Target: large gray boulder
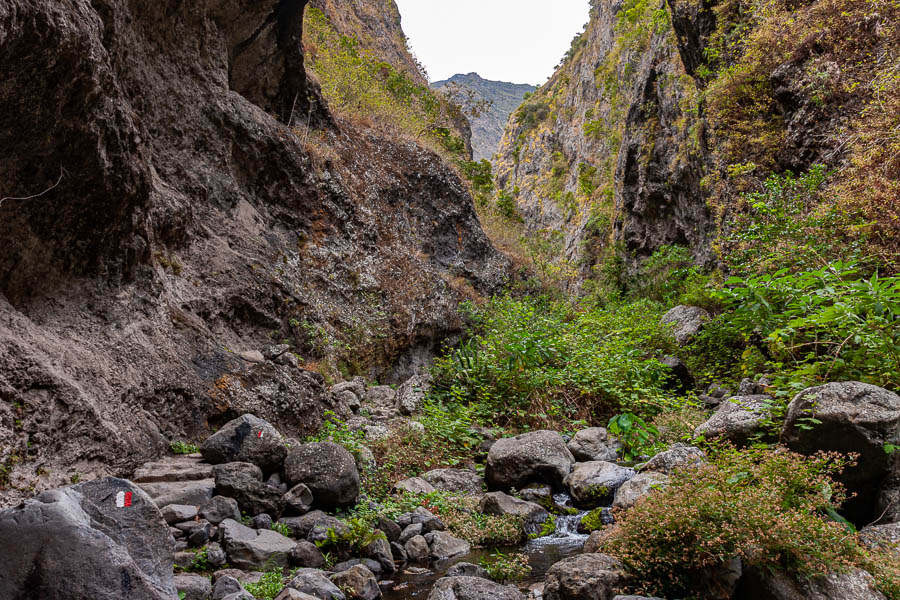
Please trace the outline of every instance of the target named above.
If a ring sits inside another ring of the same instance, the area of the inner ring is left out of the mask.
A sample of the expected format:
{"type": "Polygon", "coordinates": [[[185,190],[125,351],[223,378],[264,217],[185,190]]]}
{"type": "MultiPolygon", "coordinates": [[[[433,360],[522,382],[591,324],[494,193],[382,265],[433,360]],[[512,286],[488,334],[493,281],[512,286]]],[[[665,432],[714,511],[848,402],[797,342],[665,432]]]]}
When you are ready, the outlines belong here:
{"type": "Polygon", "coordinates": [[[595,553],[575,556],[556,563],[548,570],[543,596],[544,600],[611,600],[615,595],[615,590],[627,582],[627,576],[621,563],[616,559],[608,555],[595,553]]]}
{"type": "Polygon", "coordinates": [[[381,597],[381,590],[373,573],[363,565],[357,564],[345,570],[335,574],[330,577],[331,581],[353,599],[360,600],[374,600],[381,597]]]}
{"type": "Polygon", "coordinates": [[[614,461],[617,457],[618,453],[622,446],[620,442],[609,436],[607,430],[602,427],[592,427],[580,431],[568,442],[567,447],[577,461],[581,462],[596,461],[614,461]]]}
{"type": "Polygon", "coordinates": [[[571,474],[566,477],[565,482],[570,495],[577,505],[586,508],[593,508],[611,503],[618,488],[635,475],[635,470],[604,461],[592,461],[576,464],[571,474]]]}
{"type": "Polygon", "coordinates": [[[427,600],[525,600],[524,595],[513,586],[505,586],[480,577],[460,576],[453,576],[440,578],[434,586],[427,600]]]}
{"type": "Polygon", "coordinates": [[[877,588],[873,577],[865,571],[858,570],[842,574],[834,574],[809,580],[797,581],[783,574],[763,572],[754,569],[746,571],[732,597],[733,600],[756,600],[763,598],[770,600],[886,600],[886,598],[877,588]]]}
{"type": "Polygon", "coordinates": [[[660,322],[664,325],[670,325],[676,341],[680,347],[690,343],[700,331],[705,323],[711,319],[710,315],[706,310],[699,307],[679,305],[670,310],[662,317],[660,322]]]}
{"type": "Polygon", "coordinates": [[[459,493],[467,495],[475,495],[480,494],[483,490],[483,479],[476,473],[467,469],[437,469],[424,473],[421,478],[438,490],[459,493]]]}
{"type": "Polygon", "coordinates": [[[48,491],[0,514],[0,596],[5,600],[51,599],[56,600],[120,600],[124,598],[140,598],[144,600],[171,600],[177,597],[173,576],[173,551],[169,529],[151,498],[134,484],[123,479],[105,478],[61,489],[48,491]]]}
{"type": "Polygon", "coordinates": [[[845,453],[855,453],[859,455],[857,466],[845,470],[840,479],[855,496],[844,505],[844,516],[858,524],[865,524],[879,517],[887,506],[879,506],[879,493],[885,482],[895,474],[897,461],[885,452],[885,444],[900,445],[900,396],[877,386],[856,382],[843,382],[810,388],[797,394],[789,405],[781,438],[793,450],[807,455],[821,450],[845,453]],[[815,424],[811,422],[812,417],[821,423],[815,424]]]}
{"type": "Polygon", "coordinates": [[[230,519],[226,519],[219,526],[222,541],[228,557],[229,564],[236,568],[246,570],[263,570],[275,567],[286,567],[289,562],[289,555],[297,543],[275,531],[268,529],[262,529],[256,530],[230,519]]]}
{"type": "Polygon", "coordinates": [[[359,494],[360,480],[356,464],[352,455],[340,445],[330,442],[319,442],[300,445],[291,449],[284,463],[284,475],[290,485],[304,484],[312,491],[315,507],[328,510],[353,506],[356,502],[359,494]]]}
{"type": "Polygon", "coordinates": [[[513,497],[501,492],[492,492],[484,495],[479,505],[479,511],[484,514],[497,515],[513,515],[522,519],[522,522],[529,526],[533,530],[535,526],[542,524],[548,519],[549,515],[548,511],[538,504],[513,497]]]}
{"type": "Polygon", "coordinates": [[[229,422],[218,431],[205,440],[200,449],[205,460],[212,464],[236,462],[247,462],[257,465],[266,473],[279,472],[287,452],[285,442],[280,433],[268,422],[251,414],[246,414],[229,422]]]}
{"type": "Polygon", "coordinates": [[[613,508],[624,509],[628,509],[632,507],[642,498],[648,495],[655,490],[664,488],[668,484],[669,478],[664,474],[651,471],[640,473],[621,485],[615,493],[613,504],[613,508]]]}
{"type": "Polygon", "coordinates": [[[771,417],[771,409],[772,397],[767,395],[753,395],[749,396],[735,396],[724,401],[710,419],[696,428],[694,436],[704,436],[708,438],[724,438],[739,446],[745,445],[752,436],[760,431],[762,422],[771,417]]]}
{"type": "Polygon", "coordinates": [[[242,463],[238,462],[216,465],[213,470],[215,481],[215,490],[218,495],[234,499],[237,503],[241,511],[253,516],[264,513],[277,518],[281,513],[284,507],[283,492],[281,488],[261,481],[262,475],[258,467],[250,463],[242,463]]]}
{"type": "Polygon", "coordinates": [[[669,475],[682,468],[693,468],[698,467],[706,462],[706,454],[699,448],[692,446],[688,446],[678,443],[667,450],[659,453],[654,456],[648,461],[639,467],[640,472],[656,472],[669,475]]]}
{"type": "Polygon", "coordinates": [[[287,587],[309,595],[322,600],[346,600],[346,597],[339,587],[326,577],[322,571],[311,569],[300,569],[294,575],[293,579],[288,583],[287,587]]]}
{"type": "Polygon", "coordinates": [[[444,560],[467,554],[471,552],[471,545],[467,542],[442,531],[433,531],[428,533],[424,536],[429,546],[431,557],[435,560],[444,560]]]}
{"type": "Polygon", "coordinates": [[[520,489],[531,483],[546,483],[557,489],[562,489],[563,481],[569,473],[575,460],[559,433],[545,430],[541,430],[498,440],[489,449],[485,470],[485,477],[489,489],[494,490],[507,491],[512,488],[520,489]]]}

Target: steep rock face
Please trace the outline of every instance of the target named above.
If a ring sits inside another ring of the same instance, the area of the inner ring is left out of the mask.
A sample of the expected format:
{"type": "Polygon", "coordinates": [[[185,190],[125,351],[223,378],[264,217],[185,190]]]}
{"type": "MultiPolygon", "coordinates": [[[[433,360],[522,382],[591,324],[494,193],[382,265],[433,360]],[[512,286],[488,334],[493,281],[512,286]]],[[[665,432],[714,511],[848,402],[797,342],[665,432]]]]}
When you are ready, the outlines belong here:
{"type": "Polygon", "coordinates": [[[693,158],[704,151],[697,118],[697,86],[686,72],[670,27],[665,3],[657,1],[641,4],[619,1],[610,3],[592,2],[590,23],[556,73],[510,118],[494,167],[499,186],[512,196],[527,225],[533,230],[561,231],[565,256],[580,267],[582,276],[588,276],[591,268],[612,244],[622,245],[629,259],[645,257],[664,244],[688,245],[699,263],[708,262],[712,219],[700,190],[701,172],[693,158]]]}
{"type": "Polygon", "coordinates": [[[471,116],[473,157],[477,162],[483,159],[491,160],[498,149],[509,116],[521,105],[526,94],[535,92],[535,86],[529,85],[487,80],[475,73],[453,75],[450,79],[433,83],[432,88],[443,92],[476,112],[471,116]],[[486,102],[488,106],[478,106],[486,102]]]}
{"type": "Polygon", "coordinates": [[[465,187],[437,156],[410,142],[391,142],[370,131],[336,126],[304,72],[300,46],[303,0],[160,2],[106,0],[61,3],[15,0],[0,5],[0,199],[0,465],[0,502],[10,501],[31,484],[39,490],[65,482],[75,472],[126,472],[177,437],[195,436],[248,411],[299,435],[316,426],[327,403],[320,374],[239,356],[283,339],[310,364],[326,361],[392,379],[391,364],[409,355],[424,355],[459,327],[454,310],[462,294],[493,289],[504,279],[505,264],[482,233],[465,187]],[[309,115],[310,131],[285,127],[294,112],[309,115]]]}

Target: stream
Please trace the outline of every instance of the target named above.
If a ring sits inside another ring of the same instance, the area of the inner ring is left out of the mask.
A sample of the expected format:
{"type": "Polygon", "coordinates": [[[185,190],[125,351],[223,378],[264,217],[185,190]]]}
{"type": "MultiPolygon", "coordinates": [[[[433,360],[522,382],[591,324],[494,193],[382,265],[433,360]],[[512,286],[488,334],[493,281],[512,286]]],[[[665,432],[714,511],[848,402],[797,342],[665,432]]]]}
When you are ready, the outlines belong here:
{"type": "MultiPolygon", "coordinates": [[[[532,571],[530,575],[518,583],[518,587],[524,589],[533,584],[543,582],[547,572],[553,564],[563,559],[581,553],[588,535],[577,533],[578,523],[587,511],[571,515],[556,515],[556,529],[551,535],[529,540],[522,545],[509,547],[482,548],[474,550],[468,554],[431,564],[427,573],[417,574],[417,570],[406,567],[395,576],[392,585],[383,589],[383,599],[388,600],[426,600],[435,582],[453,565],[460,562],[479,564],[483,558],[489,558],[492,553],[499,550],[504,553],[518,552],[527,555],[532,571]]],[[[564,494],[553,497],[560,506],[568,506],[571,500],[564,494]]]]}

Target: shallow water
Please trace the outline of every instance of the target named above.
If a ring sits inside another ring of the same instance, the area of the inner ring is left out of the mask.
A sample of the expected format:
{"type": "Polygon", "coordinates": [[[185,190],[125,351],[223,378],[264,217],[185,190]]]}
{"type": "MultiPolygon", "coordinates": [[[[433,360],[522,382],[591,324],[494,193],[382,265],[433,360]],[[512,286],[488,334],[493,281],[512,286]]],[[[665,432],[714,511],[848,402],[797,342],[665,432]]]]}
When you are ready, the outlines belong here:
{"type": "Polygon", "coordinates": [[[474,551],[469,554],[431,565],[428,573],[419,575],[410,572],[406,569],[395,577],[391,586],[384,589],[384,599],[389,600],[426,600],[435,582],[454,564],[461,562],[480,564],[482,558],[489,557],[492,552],[499,550],[505,553],[518,552],[527,554],[532,571],[527,579],[519,583],[520,588],[526,588],[531,584],[543,581],[547,572],[552,565],[565,558],[581,553],[584,543],[588,536],[577,533],[576,528],[579,521],[585,513],[581,512],[576,515],[556,517],[556,531],[551,535],[531,540],[520,546],[480,549],[474,551]]]}

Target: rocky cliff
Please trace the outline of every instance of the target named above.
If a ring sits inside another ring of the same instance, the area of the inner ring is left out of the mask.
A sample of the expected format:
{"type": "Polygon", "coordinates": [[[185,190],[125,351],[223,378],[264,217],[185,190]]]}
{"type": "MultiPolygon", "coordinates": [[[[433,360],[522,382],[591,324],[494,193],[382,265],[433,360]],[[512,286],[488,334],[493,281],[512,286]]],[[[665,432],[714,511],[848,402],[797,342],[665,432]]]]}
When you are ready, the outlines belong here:
{"type": "Polygon", "coordinates": [[[509,116],[521,105],[526,94],[533,93],[536,88],[531,85],[486,80],[476,73],[454,75],[449,79],[433,83],[432,88],[443,92],[473,111],[471,115],[473,157],[477,162],[483,159],[491,160],[498,149],[509,116]]]}
{"type": "Polygon", "coordinates": [[[335,121],[305,70],[300,41],[304,0],[157,2],[110,0],[47,3],[40,0],[13,0],[0,8],[0,295],[0,498],[9,501],[23,492],[59,484],[84,473],[127,472],[140,461],[163,450],[171,439],[198,436],[239,413],[250,412],[276,420],[292,435],[301,436],[316,426],[327,403],[322,377],[361,372],[388,381],[401,379],[446,336],[457,331],[456,302],[502,283],[505,265],[481,231],[467,189],[438,156],[411,141],[388,139],[373,130],[335,121]],[[275,365],[258,352],[275,343],[291,348],[275,365]],[[294,114],[306,115],[310,127],[287,127],[294,114]]]}
{"type": "Polygon", "coordinates": [[[742,194],[759,189],[771,173],[802,172],[819,163],[834,171],[819,202],[845,212],[861,212],[869,225],[861,229],[870,250],[896,265],[896,203],[899,147],[891,131],[896,131],[897,7],[887,2],[820,1],[795,5],[774,0],[749,12],[735,2],[650,1],[626,0],[609,3],[592,2],[591,20],[555,74],[509,120],[495,165],[497,182],[532,231],[562,238],[566,258],[587,278],[604,264],[622,260],[632,267],[664,245],[687,246],[698,264],[717,264],[717,238],[748,208],[742,194]]]}

